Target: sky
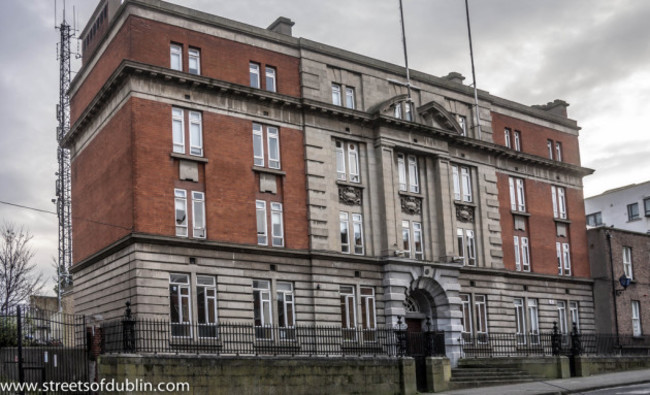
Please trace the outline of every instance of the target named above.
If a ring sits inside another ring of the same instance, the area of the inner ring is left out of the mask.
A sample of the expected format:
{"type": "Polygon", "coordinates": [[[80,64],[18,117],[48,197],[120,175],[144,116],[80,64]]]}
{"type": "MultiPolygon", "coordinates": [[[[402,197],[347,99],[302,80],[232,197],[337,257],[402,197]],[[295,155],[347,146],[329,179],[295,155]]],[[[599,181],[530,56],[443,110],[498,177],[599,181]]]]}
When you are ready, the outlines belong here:
{"type": "MultiPolygon", "coordinates": [[[[469,0],[477,86],[494,95],[528,105],[543,104],[558,99],[567,100],[569,117],[576,120],[581,128],[580,141],[582,165],[596,171],[584,179],[584,196],[589,197],[609,189],[650,180],[650,22],[650,1],[625,0],[469,0]]],[[[49,281],[45,290],[52,292],[54,271],[51,263],[57,255],[58,221],[56,215],[5,204],[11,203],[54,212],[56,157],[56,105],[58,101],[59,65],[56,54],[59,37],[55,25],[54,1],[50,0],[5,0],[0,18],[0,132],[0,220],[24,227],[33,234],[32,247],[36,252],[35,260],[49,281]]],[[[403,66],[398,0],[260,0],[177,0],[170,2],[264,28],[281,15],[294,20],[293,35],[341,48],[403,66]]],[[[466,85],[472,81],[464,0],[403,0],[410,69],[440,76],[456,71],[464,75],[466,85]]],[[[78,30],[82,30],[98,3],[94,0],[67,0],[67,15],[70,22],[74,4],[78,30]]],[[[59,24],[63,0],[58,0],[59,24]]],[[[79,60],[73,62],[73,71],[79,69],[79,60]]]]}

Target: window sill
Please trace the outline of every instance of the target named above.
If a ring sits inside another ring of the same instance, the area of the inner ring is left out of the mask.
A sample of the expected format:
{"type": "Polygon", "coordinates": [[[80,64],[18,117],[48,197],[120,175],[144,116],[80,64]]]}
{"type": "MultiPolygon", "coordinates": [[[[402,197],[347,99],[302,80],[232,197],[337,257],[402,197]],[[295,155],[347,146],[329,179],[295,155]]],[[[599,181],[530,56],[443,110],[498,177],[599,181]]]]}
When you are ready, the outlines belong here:
{"type": "Polygon", "coordinates": [[[521,216],[530,217],[531,215],[531,214],[527,212],[511,210],[511,214],[521,216]]]}
{"type": "Polygon", "coordinates": [[[468,202],[461,200],[454,200],[454,204],[457,205],[469,206],[473,207],[477,207],[477,204],[473,202],[468,202]]]}
{"type": "Polygon", "coordinates": [[[357,183],[339,180],[335,180],[337,185],[354,187],[363,189],[364,187],[360,184],[362,183],[357,183]]]}
{"type": "Polygon", "coordinates": [[[554,218],[554,221],[557,223],[571,224],[572,222],[571,220],[567,219],[558,218],[554,218]]]}
{"type": "Polygon", "coordinates": [[[204,163],[208,163],[208,159],[203,157],[184,154],[182,154],[173,152],[169,154],[172,158],[191,161],[204,163]]]}
{"type": "Polygon", "coordinates": [[[253,166],[252,170],[256,172],[263,173],[272,174],[282,176],[286,176],[286,172],[281,170],[276,169],[272,169],[264,167],[257,166],[253,166]]]}
{"type": "Polygon", "coordinates": [[[399,195],[404,196],[413,197],[421,199],[423,199],[423,194],[419,193],[410,192],[408,191],[404,191],[400,190],[399,192],[398,190],[399,195]]]}
{"type": "Polygon", "coordinates": [[[628,223],[632,222],[636,222],[641,220],[641,217],[637,217],[638,218],[628,219],[627,223],[628,221],[628,223]]]}

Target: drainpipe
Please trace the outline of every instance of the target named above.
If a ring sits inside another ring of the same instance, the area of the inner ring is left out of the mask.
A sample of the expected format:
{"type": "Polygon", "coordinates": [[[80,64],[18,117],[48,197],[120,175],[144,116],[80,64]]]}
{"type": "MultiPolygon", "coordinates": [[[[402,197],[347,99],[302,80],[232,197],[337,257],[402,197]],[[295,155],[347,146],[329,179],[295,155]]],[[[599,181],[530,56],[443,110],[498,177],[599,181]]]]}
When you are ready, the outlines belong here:
{"type": "Polygon", "coordinates": [[[612,298],[614,310],[614,315],[616,332],[617,346],[619,345],[619,328],[618,321],[617,304],[616,285],[614,273],[611,235],[609,231],[606,231],[606,237],[608,244],[610,269],[611,273],[612,294],[612,298]]]}

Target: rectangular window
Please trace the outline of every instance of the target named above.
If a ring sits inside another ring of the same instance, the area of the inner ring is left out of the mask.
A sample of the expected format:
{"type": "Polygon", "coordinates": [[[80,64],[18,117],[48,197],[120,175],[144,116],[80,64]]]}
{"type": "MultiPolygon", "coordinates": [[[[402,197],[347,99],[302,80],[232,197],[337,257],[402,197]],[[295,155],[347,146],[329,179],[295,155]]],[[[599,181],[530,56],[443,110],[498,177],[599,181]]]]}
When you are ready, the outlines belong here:
{"type": "Polygon", "coordinates": [[[570,301],[569,306],[571,322],[572,326],[574,323],[576,328],[580,332],[579,310],[579,306],[578,302],[574,301],[570,301]]]}
{"type": "Polygon", "coordinates": [[[540,340],[539,331],[538,304],[537,299],[528,299],[528,311],[530,323],[530,334],[531,344],[539,344],[540,340]]]}
{"type": "Polygon", "coordinates": [[[258,200],[256,202],[256,211],[257,233],[257,239],[258,245],[267,245],[268,243],[267,225],[266,206],[266,202],[258,200]]]}
{"type": "Polygon", "coordinates": [[[395,103],[394,108],[394,117],[398,119],[401,119],[402,117],[402,111],[401,102],[397,102],[399,103],[395,103]]]}
{"type": "Polygon", "coordinates": [[[270,282],[267,280],[253,280],[254,320],[256,339],[272,339],[273,334],[271,328],[273,321],[271,305],[271,299],[270,282]]]}
{"type": "Polygon", "coordinates": [[[454,200],[461,200],[465,202],[472,202],[473,198],[472,195],[471,176],[470,169],[467,167],[452,165],[452,172],[454,192],[454,200]]]}
{"type": "Polygon", "coordinates": [[[639,219],[639,207],[638,203],[635,203],[627,205],[628,221],[631,221],[639,219]]]}
{"type": "Polygon", "coordinates": [[[558,328],[559,332],[562,336],[562,343],[565,344],[568,342],[568,336],[569,332],[566,315],[566,302],[562,301],[557,301],[558,317],[558,328]]]}
{"type": "Polygon", "coordinates": [[[295,308],[294,299],[293,284],[286,282],[278,282],[276,285],[277,306],[278,318],[278,326],[281,328],[279,332],[280,339],[295,339],[295,308]]]}
{"type": "Polygon", "coordinates": [[[552,198],[554,218],[567,219],[566,199],[565,194],[565,189],[562,187],[551,186],[552,198]]]}
{"type": "Polygon", "coordinates": [[[415,156],[411,155],[406,156],[400,153],[397,155],[398,163],[398,171],[399,191],[407,191],[415,193],[419,193],[420,192],[417,160],[415,156]]]}
{"type": "Polygon", "coordinates": [[[592,226],[599,226],[603,224],[602,219],[602,213],[600,212],[599,212],[587,215],[587,225],[592,226]]]}
{"type": "Polygon", "coordinates": [[[187,191],[180,189],[174,189],[175,203],[175,216],[176,236],[187,237],[188,235],[188,221],[187,198],[187,191]]]}
{"type": "Polygon", "coordinates": [[[562,161],[562,145],[560,142],[556,142],[555,144],[555,148],[556,160],[558,161],[562,161]]]}
{"type": "MultiPolygon", "coordinates": [[[[361,325],[362,329],[367,330],[372,330],[376,329],[375,293],[374,289],[370,287],[360,287],[361,315],[361,325]]],[[[370,340],[369,337],[364,336],[364,340],[370,340]]]]}
{"type": "Polygon", "coordinates": [[[474,308],[476,320],[476,334],[478,342],[487,342],[488,327],[487,324],[487,304],[485,295],[474,295],[474,308]]]}
{"type": "Polygon", "coordinates": [[[476,266],[476,252],[474,232],[473,230],[465,229],[457,229],[457,238],[459,254],[463,261],[464,265],[471,266],[476,266]]]}
{"type": "Polygon", "coordinates": [[[459,115],[458,114],[457,118],[461,131],[461,135],[463,136],[467,136],[467,122],[466,117],[459,115]]]}
{"type": "Polygon", "coordinates": [[[409,191],[415,193],[419,193],[419,185],[418,168],[416,158],[415,156],[409,155],[408,158],[409,185],[409,191]]]}
{"type": "Polygon", "coordinates": [[[410,258],[411,254],[410,239],[410,225],[409,221],[402,221],[402,247],[404,254],[405,257],[410,258]]]}
{"type": "Polygon", "coordinates": [[[332,83],[331,87],[332,91],[332,103],[335,105],[339,106],[342,104],[341,91],[341,86],[338,84],[332,83]]]}
{"type": "Polygon", "coordinates": [[[524,180],[519,178],[509,177],[509,185],[511,205],[511,210],[514,211],[525,212],[526,210],[525,195],[524,180]]]}
{"type": "Polygon", "coordinates": [[[254,88],[260,88],[260,65],[256,63],[251,62],[249,65],[250,82],[250,86],[254,88]]]}
{"type": "Polygon", "coordinates": [[[172,123],[173,145],[173,152],[180,153],[184,154],[185,152],[184,112],[182,109],[176,108],[172,108],[172,123]]]}
{"type": "Polygon", "coordinates": [[[397,155],[398,161],[398,174],[399,190],[402,191],[406,191],[407,189],[407,180],[406,169],[405,158],[403,154],[399,154],[397,155]]]}
{"type": "Polygon", "coordinates": [[[521,151],[521,136],[519,131],[514,131],[514,149],[517,151],[521,151]]]}
{"type": "Polygon", "coordinates": [[[515,256],[515,267],[517,271],[522,271],[530,272],[530,259],[529,242],[528,237],[524,237],[514,236],[515,256]]]}
{"type": "Polygon", "coordinates": [[[354,287],[352,286],[341,286],[340,289],[341,322],[343,339],[348,341],[356,339],[354,328],[356,328],[356,307],[354,287]]]}
{"type": "Polygon", "coordinates": [[[511,135],[511,130],[506,128],[504,131],[504,136],[505,146],[508,148],[512,148],[511,135]]]}
{"type": "Polygon", "coordinates": [[[630,247],[624,246],[622,247],[623,257],[623,265],[625,276],[629,278],[631,280],[633,280],[632,253],[632,249],[630,247]]]}
{"type": "Polygon", "coordinates": [[[527,332],[526,327],[526,322],[524,306],[524,300],[521,298],[515,298],[514,301],[515,312],[516,332],[517,342],[520,344],[526,344],[526,338],[527,332]]]}
{"type": "Polygon", "coordinates": [[[170,313],[171,335],[179,337],[192,337],[191,318],[190,285],[188,274],[179,274],[171,273],[169,281],[170,313]]]}
{"type": "Polygon", "coordinates": [[[170,69],[175,70],[182,71],[182,46],[177,44],[170,44],[170,69]]]}
{"type": "Polygon", "coordinates": [[[283,224],[282,203],[272,202],[270,203],[271,211],[271,225],[272,245],[278,247],[284,247],[283,224]]]}
{"type": "Polygon", "coordinates": [[[641,310],[640,305],[640,301],[633,300],[631,301],[632,315],[632,322],[633,336],[642,336],[643,333],[641,325],[641,321],[640,312],[641,310]]]}
{"type": "Polygon", "coordinates": [[[552,160],[554,156],[554,148],[553,141],[551,140],[547,140],[547,144],[548,158],[552,160]]]}
{"type": "Polygon", "coordinates": [[[347,181],[355,183],[360,183],[358,145],[354,143],[339,141],[335,141],[336,149],[336,156],[337,178],[338,180],[347,181]]]}
{"type": "Polygon", "coordinates": [[[349,108],[350,109],[355,109],[355,92],[354,88],[350,87],[346,87],[345,90],[345,107],[349,108]]]}
{"type": "Polygon", "coordinates": [[[215,277],[211,276],[197,275],[197,284],[196,288],[197,298],[197,309],[198,337],[218,337],[217,325],[217,305],[216,282],[215,277]]]}
{"type": "Polygon", "coordinates": [[[344,212],[340,212],[340,234],[341,248],[341,252],[346,253],[350,253],[350,245],[349,224],[349,220],[348,222],[349,217],[348,213],[344,212]]]}
{"type": "Polygon", "coordinates": [[[416,260],[424,260],[423,245],[422,228],[421,223],[417,222],[413,222],[413,249],[416,260]]]}
{"type": "Polygon", "coordinates": [[[280,142],[278,128],[270,126],[265,127],[259,124],[253,123],[253,143],[254,165],[264,167],[265,165],[265,144],[264,133],[266,132],[267,137],[266,142],[266,150],[268,153],[268,167],[272,169],[281,169],[280,158],[280,150],[279,146],[280,142]]]}
{"type": "Polygon", "coordinates": [[[276,80],[276,70],[274,67],[266,66],[265,69],[266,85],[265,87],[267,91],[275,92],[277,91],[276,80]]]}
{"type": "Polygon", "coordinates": [[[646,217],[650,217],[650,198],[645,198],[644,201],[644,209],[645,215],[646,217]]]}
{"type": "Polygon", "coordinates": [[[571,276],[571,270],[570,247],[568,243],[556,242],[556,250],[558,265],[558,275],[563,275],[571,276]]]}
{"type": "Polygon", "coordinates": [[[193,227],[193,237],[198,238],[206,238],[206,230],[205,207],[205,196],[203,192],[196,192],[192,191],[192,205],[193,227]]]}
{"type": "Polygon", "coordinates": [[[459,294],[461,301],[461,305],[462,313],[461,320],[463,339],[467,341],[471,341],[472,327],[472,318],[471,311],[470,294],[459,294]]]}
{"type": "Polygon", "coordinates": [[[193,111],[189,111],[190,130],[189,131],[190,155],[199,156],[203,156],[202,127],[202,117],[200,112],[193,111]]]}
{"type": "Polygon", "coordinates": [[[188,51],[188,63],[189,67],[188,71],[191,75],[192,74],[200,75],[201,71],[200,70],[200,50],[195,48],[189,48],[188,51]]]}
{"type": "Polygon", "coordinates": [[[352,214],[352,219],[354,242],[354,254],[359,255],[363,255],[364,253],[363,233],[363,229],[362,214],[352,214]]]}
{"type": "Polygon", "coordinates": [[[406,102],[404,103],[405,111],[405,120],[409,121],[413,121],[414,119],[412,108],[412,104],[408,102],[406,102]]]}

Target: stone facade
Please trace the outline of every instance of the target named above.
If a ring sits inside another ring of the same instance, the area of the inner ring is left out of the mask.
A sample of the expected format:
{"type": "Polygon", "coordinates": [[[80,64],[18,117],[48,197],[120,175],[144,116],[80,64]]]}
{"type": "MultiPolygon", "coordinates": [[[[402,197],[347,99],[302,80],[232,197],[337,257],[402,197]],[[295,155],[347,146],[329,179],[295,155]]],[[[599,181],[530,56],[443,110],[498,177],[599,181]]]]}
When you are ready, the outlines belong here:
{"type": "Polygon", "coordinates": [[[573,306],[582,331],[594,330],[592,287],[588,268],[581,178],[591,171],[580,167],[577,123],[566,117],[566,104],[528,107],[479,91],[479,107],[473,107],[473,90],[455,78],[441,78],[413,71],[411,97],[407,96],[404,68],[290,35],[290,24],[269,31],[154,0],[130,0],[116,10],[103,37],[88,38],[84,64],[71,86],[72,128],[65,141],[72,154],[75,302],[78,313],[103,314],[105,319],[120,316],[128,299],[137,315],[173,319],[178,298],[172,276],[181,275],[187,290],[186,320],[197,321],[203,301],[198,300],[199,282],[214,279],[217,319],[281,325],[279,309],[290,307],[296,323],[359,326],[395,325],[399,315],[416,331],[430,316],[435,329],[447,331],[447,351],[453,365],[459,357],[458,336],[477,336],[487,332],[548,331],[557,320],[570,321],[568,306],[573,306]],[[521,179],[527,207],[513,211],[509,184],[512,178],[521,179]],[[268,286],[269,308],[261,313],[256,287],[268,286]],[[547,157],[546,142],[560,143],[562,157],[547,157]],[[558,274],[556,244],[563,245],[564,272],[558,274]],[[528,249],[515,252],[514,236],[526,239],[528,249]],[[200,63],[200,72],[191,71],[190,57],[200,63]],[[563,216],[555,215],[561,190],[563,216]],[[512,132],[510,144],[505,139],[505,130],[512,132]],[[285,296],[289,286],[291,301],[287,306],[285,296]],[[179,70],[169,68],[176,58],[179,70]]]}

